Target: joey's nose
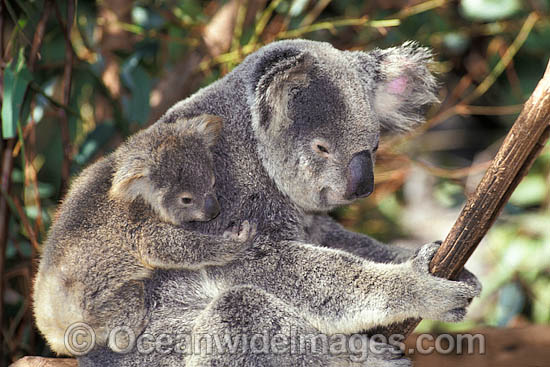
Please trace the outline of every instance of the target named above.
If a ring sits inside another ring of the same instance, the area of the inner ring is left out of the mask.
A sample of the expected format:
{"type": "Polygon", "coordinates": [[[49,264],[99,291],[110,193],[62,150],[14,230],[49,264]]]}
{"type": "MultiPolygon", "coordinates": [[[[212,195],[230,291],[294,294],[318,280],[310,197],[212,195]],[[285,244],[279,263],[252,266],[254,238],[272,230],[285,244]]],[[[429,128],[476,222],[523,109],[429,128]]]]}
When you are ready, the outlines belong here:
{"type": "Polygon", "coordinates": [[[345,195],[345,199],[350,200],[367,196],[373,192],[374,186],[373,164],[370,152],[366,150],[355,154],[350,161],[347,171],[347,186],[345,195]]]}
{"type": "Polygon", "coordinates": [[[205,198],[204,205],[204,209],[205,215],[209,220],[214,218],[218,215],[220,211],[220,207],[218,202],[215,196],[211,194],[207,194],[205,198]]]}

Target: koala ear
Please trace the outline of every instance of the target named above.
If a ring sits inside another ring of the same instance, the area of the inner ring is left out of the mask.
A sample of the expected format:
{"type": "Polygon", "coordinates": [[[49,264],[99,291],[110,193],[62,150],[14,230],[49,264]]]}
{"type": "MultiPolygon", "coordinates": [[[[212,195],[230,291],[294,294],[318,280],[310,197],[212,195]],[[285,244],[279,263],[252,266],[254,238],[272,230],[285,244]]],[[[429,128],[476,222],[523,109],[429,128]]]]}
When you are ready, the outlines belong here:
{"type": "Polygon", "coordinates": [[[427,67],[432,61],[432,52],[427,48],[419,47],[417,43],[409,41],[398,47],[381,50],[377,49],[367,53],[359,53],[360,62],[363,69],[374,82],[370,87],[374,89],[374,101],[373,106],[383,127],[391,130],[406,131],[424,121],[424,114],[426,106],[439,101],[435,94],[437,86],[436,79],[427,67]]]}
{"type": "Polygon", "coordinates": [[[307,73],[314,61],[313,56],[307,52],[287,45],[281,45],[278,47],[273,47],[260,52],[247,82],[249,99],[249,103],[252,107],[253,117],[253,125],[255,128],[260,127],[267,129],[273,115],[278,114],[285,113],[287,104],[288,90],[296,85],[302,85],[307,83],[307,73]]]}
{"type": "Polygon", "coordinates": [[[146,198],[151,197],[152,185],[148,177],[149,173],[147,158],[139,155],[130,155],[120,154],[121,160],[115,164],[116,170],[113,175],[111,189],[110,187],[109,196],[113,199],[117,199],[130,202],[134,201],[139,196],[146,198]]]}
{"type": "Polygon", "coordinates": [[[177,128],[177,132],[183,135],[195,134],[199,135],[205,142],[208,147],[213,146],[217,141],[223,127],[223,119],[217,116],[208,114],[203,114],[190,119],[180,119],[175,122],[177,128]]]}

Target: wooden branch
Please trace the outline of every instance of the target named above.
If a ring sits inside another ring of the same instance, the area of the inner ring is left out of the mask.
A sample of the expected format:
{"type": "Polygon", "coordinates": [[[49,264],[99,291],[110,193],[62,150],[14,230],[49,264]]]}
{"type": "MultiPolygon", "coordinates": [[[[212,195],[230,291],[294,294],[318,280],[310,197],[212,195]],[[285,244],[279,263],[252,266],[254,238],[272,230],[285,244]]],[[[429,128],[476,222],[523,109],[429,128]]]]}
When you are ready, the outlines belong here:
{"type": "Polygon", "coordinates": [[[50,12],[52,7],[51,0],[46,0],[44,3],[44,9],[35,31],[28,63],[29,69],[32,73],[35,68],[35,64],[36,60],[40,58],[39,50],[40,50],[44,36],[45,31],[50,12]]]}
{"type": "MultiPolygon", "coordinates": [[[[546,71],[509,132],[487,171],[473,194],[469,197],[458,219],[430,263],[430,272],[437,276],[450,279],[455,279],[481,240],[495,221],[514,190],[528,171],[543,148],[550,135],[550,61],[546,71]]],[[[376,330],[388,337],[393,334],[409,335],[419,323],[421,319],[410,319],[401,324],[391,325],[390,327],[376,330]]]]}

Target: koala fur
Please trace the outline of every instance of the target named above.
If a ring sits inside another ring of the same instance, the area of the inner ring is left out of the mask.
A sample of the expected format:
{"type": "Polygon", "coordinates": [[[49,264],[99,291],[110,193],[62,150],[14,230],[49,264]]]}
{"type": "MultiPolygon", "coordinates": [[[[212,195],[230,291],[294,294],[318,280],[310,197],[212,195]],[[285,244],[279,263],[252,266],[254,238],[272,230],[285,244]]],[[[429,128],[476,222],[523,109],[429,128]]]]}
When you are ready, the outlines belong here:
{"type": "Polygon", "coordinates": [[[173,124],[158,124],[136,134],[112,154],[90,166],[77,178],[62,205],[47,240],[34,288],[34,309],[37,325],[55,352],[69,354],[64,344],[64,331],[74,322],[86,322],[95,330],[98,344],[105,344],[109,330],[115,326],[126,325],[139,334],[147,318],[148,301],[144,290],[144,280],[149,279],[154,269],[197,269],[209,265],[222,265],[233,259],[242,248],[248,238],[250,226],[245,222],[240,233],[226,232],[225,238],[192,232],[186,229],[187,222],[211,220],[219,211],[214,189],[215,180],[210,149],[217,139],[222,126],[220,117],[202,115],[191,119],[180,119],[173,124]]]}
{"type": "MultiPolygon", "coordinates": [[[[212,149],[217,192],[222,209],[220,215],[211,221],[190,223],[193,230],[216,235],[244,220],[257,222],[257,234],[251,246],[243,251],[243,255],[224,265],[193,270],[157,270],[147,282],[146,291],[152,305],[149,319],[144,332],[152,336],[184,334],[195,336],[205,334],[221,336],[286,333],[332,335],[361,333],[370,328],[417,317],[449,321],[461,321],[470,299],[479,294],[480,288],[476,278],[467,273],[462,281],[451,281],[431,276],[427,267],[437,245],[425,245],[417,254],[380,243],[367,236],[347,231],[325,213],[367,195],[373,190],[373,164],[381,127],[407,130],[420,121],[423,108],[435,100],[435,79],[426,67],[432,58],[429,51],[412,43],[389,49],[366,52],[340,51],[325,43],[302,40],[274,42],[250,55],[228,75],[172,107],[156,124],[161,125],[206,113],[222,116],[225,123],[219,139],[212,149]]],[[[217,353],[199,352],[184,354],[160,348],[142,354],[135,348],[123,355],[100,347],[78,360],[82,366],[408,366],[410,361],[395,355],[369,355],[365,361],[355,361],[346,353],[217,353]]]]}

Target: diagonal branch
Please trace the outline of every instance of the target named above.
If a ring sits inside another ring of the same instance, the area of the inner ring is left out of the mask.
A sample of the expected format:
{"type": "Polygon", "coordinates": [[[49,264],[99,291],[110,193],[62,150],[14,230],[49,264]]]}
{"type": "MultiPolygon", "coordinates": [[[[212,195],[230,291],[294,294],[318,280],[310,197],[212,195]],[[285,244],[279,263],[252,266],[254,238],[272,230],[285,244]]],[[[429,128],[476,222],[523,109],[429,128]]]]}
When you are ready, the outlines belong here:
{"type": "MultiPolygon", "coordinates": [[[[459,217],[447,237],[434,256],[430,264],[430,270],[434,275],[450,279],[455,279],[481,240],[495,221],[514,190],[525,175],[543,148],[550,135],[550,61],[546,71],[509,132],[487,171],[475,191],[468,199],[459,217]]],[[[407,335],[411,333],[421,320],[410,319],[402,324],[394,325],[384,329],[380,332],[387,336],[394,334],[407,335]]]]}

